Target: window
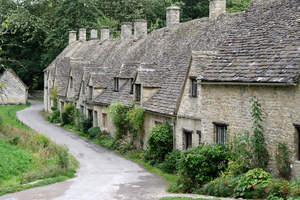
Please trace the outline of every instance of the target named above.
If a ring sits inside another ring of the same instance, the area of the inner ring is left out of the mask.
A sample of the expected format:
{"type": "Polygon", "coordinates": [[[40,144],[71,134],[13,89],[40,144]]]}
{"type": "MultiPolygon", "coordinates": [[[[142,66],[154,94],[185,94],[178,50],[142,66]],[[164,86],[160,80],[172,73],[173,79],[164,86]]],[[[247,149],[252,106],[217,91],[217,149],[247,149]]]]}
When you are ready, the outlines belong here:
{"type": "Polygon", "coordinates": [[[114,80],[114,91],[118,92],[119,90],[119,78],[115,77],[114,80]]]}
{"type": "Polygon", "coordinates": [[[93,86],[89,86],[90,94],[90,100],[94,99],[93,98],[93,86]]]}
{"type": "Polygon", "coordinates": [[[294,124],[293,124],[296,129],[295,139],[297,147],[297,151],[296,149],[297,153],[296,151],[297,160],[300,160],[300,125],[294,124]]]}
{"type": "Polygon", "coordinates": [[[70,80],[70,88],[74,87],[73,86],[73,79],[71,75],[70,80]]]}
{"type": "Polygon", "coordinates": [[[84,112],[84,106],[82,105],[80,105],[80,111],[82,115],[84,112]]]}
{"type": "Polygon", "coordinates": [[[86,81],[82,80],[82,93],[85,94],[85,82],[86,81]]]}
{"type": "Polygon", "coordinates": [[[88,118],[94,119],[93,118],[93,111],[88,109],[88,118]]]}
{"type": "Polygon", "coordinates": [[[107,121],[107,114],[103,113],[102,116],[103,121],[102,121],[104,129],[106,127],[107,121]]]}
{"type": "Polygon", "coordinates": [[[190,80],[192,81],[192,97],[197,97],[197,80],[195,79],[190,80]]]}
{"type": "Polygon", "coordinates": [[[136,101],[140,101],[141,95],[141,85],[140,84],[136,84],[136,101]]]}
{"type": "Polygon", "coordinates": [[[133,94],[134,86],[134,80],[135,79],[131,78],[130,83],[131,83],[131,87],[130,94],[133,94]]]}
{"type": "Polygon", "coordinates": [[[64,111],[64,102],[61,102],[61,112],[64,111]]]}
{"type": "Polygon", "coordinates": [[[216,129],[215,128],[216,132],[216,143],[219,144],[227,144],[227,126],[229,125],[225,124],[217,123],[212,123],[214,124],[216,129]]]}
{"type": "Polygon", "coordinates": [[[184,146],[183,148],[186,150],[192,146],[192,135],[193,131],[190,131],[183,129],[184,146]]]}

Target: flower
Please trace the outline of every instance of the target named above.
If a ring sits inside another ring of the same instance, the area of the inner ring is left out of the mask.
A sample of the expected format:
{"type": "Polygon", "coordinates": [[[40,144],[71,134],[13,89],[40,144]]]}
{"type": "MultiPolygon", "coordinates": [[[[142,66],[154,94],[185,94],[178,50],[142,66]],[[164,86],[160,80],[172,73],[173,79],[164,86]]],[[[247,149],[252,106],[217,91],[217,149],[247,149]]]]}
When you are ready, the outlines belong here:
{"type": "Polygon", "coordinates": [[[237,151],[240,152],[240,150],[237,151]]]}
{"type": "Polygon", "coordinates": [[[232,154],[235,155],[235,153],[232,154]]]}
{"type": "Polygon", "coordinates": [[[122,115],[119,116],[122,117],[122,115]]]}
{"type": "Polygon", "coordinates": [[[246,170],[248,167],[249,166],[245,166],[246,170]]]}
{"type": "Polygon", "coordinates": [[[244,145],[241,146],[244,148],[244,145]]]}
{"type": "Polygon", "coordinates": [[[126,125],[125,121],[124,124],[125,125],[126,125]]]}

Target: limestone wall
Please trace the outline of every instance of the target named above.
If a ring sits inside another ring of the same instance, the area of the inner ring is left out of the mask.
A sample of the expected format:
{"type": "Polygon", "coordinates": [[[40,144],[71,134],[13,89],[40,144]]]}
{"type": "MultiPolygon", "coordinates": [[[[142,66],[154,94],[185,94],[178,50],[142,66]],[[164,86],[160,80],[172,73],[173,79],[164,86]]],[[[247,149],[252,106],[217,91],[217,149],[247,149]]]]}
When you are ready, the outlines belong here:
{"type": "Polygon", "coordinates": [[[96,111],[97,111],[98,117],[98,126],[100,127],[101,131],[105,130],[109,132],[112,137],[114,137],[114,132],[115,134],[116,129],[113,124],[112,119],[108,116],[107,107],[107,106],[98,105],[94,105],[93,110],[96,111]],[[103,114],[106,114],[107,118],[107,121],[104,128],[103,114]]]}
{"type": "Polygon", "coordinates": [[[25,104],[27,103],[28,95],[28,91],[27,89],[18,77],[15,77],[17,76],[13,74],[14,72],[10,70],[8,70],[4,72],[4,73],[0,78],[0,83],[5,87],[1,89],[0,98],[0,104],[25,104]]]}
{"type": "MultiPolygon", "coordinates": [[[[297,131],[293,125],[293,123],[300,125],[300,109],[298,105],[300,96],[300,87],[290,86],[283,87],[267,86],[235,86],[213,85],[204,85],[199,87],[200,97],[198,101],[202,103],[201,109],[202,129],[201,127],[203,143],[214,143],[216,141],[213,122],[225,123],[229,125],[227,129],[228,133],[228,142],[239,132],[243,133],[246,131],[252,132],[252,118],[250,112],[250,105],[249,101],[252,96],[256,96],[261,106],[262,116],[266,145],[270,155],[269,169],[276,174],[275,163],[276,141],[286,141],[291,151],[291,156],[294,166],[298,166],[300,163],[297,159],[297,139],[297,131]]],[[[294,167],[293,172],[294,174],[298,173],[298,167],[294,167]]]]}

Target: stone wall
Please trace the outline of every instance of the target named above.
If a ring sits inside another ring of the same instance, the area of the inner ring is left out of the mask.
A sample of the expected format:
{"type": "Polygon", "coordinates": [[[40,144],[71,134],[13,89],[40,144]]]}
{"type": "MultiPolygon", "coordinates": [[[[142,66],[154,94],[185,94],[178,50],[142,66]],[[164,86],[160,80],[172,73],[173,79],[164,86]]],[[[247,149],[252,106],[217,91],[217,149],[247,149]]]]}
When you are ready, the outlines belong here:
{"type": "Polygon", "coordinates": [[[29,97],[34,98],[44,98],[44,91],[42,90],[29,90],[28,93],[29,93],[29,97]]]}
{"type": "MultiPolygon", "coordinates": [[[[214,143],[216,142],[214,122],[229,124],[227,128],[228,134],[228,142],[230,142],[236,133],[243,133],[246,131],[252,132],[252,118],[250,112],[250,105],[249,101],[252,96],[256,96],[258,101],[261,105],[262,116],[266,146],[270,155],[269,168],[273,174],[276,174],[275,165],[276,141],[286,141],[291,152],[291,158],[294,166],[298,166],[300,163],[297,158],[297,153],[298,149],[297,144],[297,137],[298,133],[292,123],[300,125],[300,109],[298,105],[298,100],[300,97],[300,87],[290,86],[281,87],[279,86],[237,86],[213,85],[199,85],[199,90],[200,94],[199,103],[201,102],[201,112],[202,125],[201,129],[202,133],[202,139],[204,143],[214,143]]],[[[294,175],[298,173],[298,167],[293,167],[293,173],[294,175]]]]}
{"type": "Polygon", "coordinates": [[[0,78],[0,83],[5,87],[1,89],[0,94],[0,104],[25,104],[27,103],[28,95],[28,90],[25,86],[13,71],[9,69],[10,70],[5,71],[3,75],[0,78]]]}

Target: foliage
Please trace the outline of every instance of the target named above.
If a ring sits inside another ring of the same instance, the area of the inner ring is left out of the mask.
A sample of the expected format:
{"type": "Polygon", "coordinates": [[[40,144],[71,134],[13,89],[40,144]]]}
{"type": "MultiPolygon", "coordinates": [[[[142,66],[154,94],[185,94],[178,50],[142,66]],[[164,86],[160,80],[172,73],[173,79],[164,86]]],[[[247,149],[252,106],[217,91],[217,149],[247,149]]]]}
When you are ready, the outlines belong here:
{"type": "Polygon", "coordinates": [[[93,139],[94,138],[95,138],[97,134],[101,132],[100,128],[98,127],[93,127],[88,130],[88,134],[89,138],[93,139]]]}
{"type": "Polygon", "coordinates": [[[107,108],[108,114],[108,115],[112,118],[114,126],[116,127],[118,135],[117,133],[116,137],[117,135],[116,140],[120,139],[122,135],[125,131],[127,127],[126,118],[128,110],[128,109],[123,106],[120,102],[114,102],[107,108]]]}
{"type": "Polygon", "coordinates": [[[117,150],[123,155],[127,154],[129,150],[130,151],[135,149],[135,146],[133,144],[133,139],[128,136],[122,136],[122,138],[117,141],[115,145],[116,145],[116,150],[117,150]]]}
{"type": "Polygon", "coordinates": [[[126,121],[130,123],[133,127],[136,130],[141,131],[143,126],[143,122],[144,114],[145,110],[142,108],[131,108],[128,112],[126,117],[126,121]]]}
{"type": "Polygon", "coordinates": [[[65,107],[64,105],[64,110],[61,114],[62,118],[62,125],[71,124],[69,125],[74,125],[75,119],[75,114],[76,108],[74,104],[72,103],[66,103],[65,107]]]}
{"type": "Polygon", "coordinates": [[[251,113],[253,124],[252,128],[253,130],[253,136],[252,141],[251,139],[252,144],[251,148],[253,149],[253,157],[252,162],[253,160],[253,165],[258,168],[263,168],[263,169],[267,168],[269,155],[267,150],[264,145],[265,141],[264,135],[263,132],[263,128],[261,124],[260,123],[262,122],[260,109],[261,105],[257,100],[254,99],[257,97],[253,96],[249,102],[252,104],[250,110],[251,108],[251,113]]]}
{"type": "Polygon", "coordinates": [[[147,137],[148,137],[147,144],[147,148],[149,152],[153,159],[160,160],[160,161],[164,160],[166,154],[172,151],[173,145],[173,131],[171,126],[167,123],[157,125],[151,129],[147,137]]]}
{"type": "Polygon", "coordinates": [[[98,142],[100,145],[101,146],[105,148],[110,149],[110,148],[113,144],[113,143],[115,140],[109,135],[101,135],[98,140],[98,142]]]}
{"type": "Polygon", "coordinates": [[[55,110],[51,113],[50,113],[46,116],[46,120],[52,123],[60,123],[61,121],[60,116],[60,112],[59,110],[55,110]]]}
{"type": "Polygon", "coordinates": [[[277,151],[275,157],[276,162],[276,166],[280,176],[281,177],[285,179],[288,179],[291,173],[291,163],[289,154],[289,150],[288,146],[286,142],[283,142],[277,141],[277,151]]]}
{"type": "Polygon", "coordinates": [[[87,134],[89,129],[92,127],[93,127],[93,119],[90,117],[83,119],[82,122],[82,131],[86,134],[87,134]]]}
{"type": "Polygon", "coordinates": [[[4,180],[8,180],[14,176],[20,175],[21,173],[26,172],[29,170],[29,165],[33,159],[32,155],[24,150],[17,146],[12,146],[4,140],[0,138],[0,155],[1,159],[0,166],[0,185],[4,180]]]}
{"type": "Polygon", "coordinates": [[[214,180],[205,185],[205,186],[197,191],[198,194],[202,195],[206,195],[220,197],[228,197],[232,196],[234,192],[232,187],[230,178],[218,178],[214,180]]]}
{"type": "Polygon", "coordinates": [[[2,112],[1,114],[0,112],[0,130],[1,132],[4,126],[5,121],[5,117],[2,112]]]}
{"type": "Polygon", "coordinates": [[[57,91],[57,87],[55,86],[50,92],[50,98],[53,102],[54,106],[53,104],[53,107],[51,107],[52,112],[53,111],[57,109],[57,96],[58,92],[57,91]]]}
{"type": "Polygon", "coordinates": [[[67,170],[69,166],[69,155],[68,151],[69,151],[68,147],[65,145],[60,145],[62,146],[58,146],[58,150],[57,155],[58,155],[58,159],[57,163],[62,169],[67,170]]]}
{"type": "Polygon", "coordinates": [[[237,197],[244,197],[245,194],[250,191],[254,189],[254,187],[259,185],[260,187],[264,187],[268,184],[269,184],[272,179],[272,177],[269,173],[265,171],[261,168],[255,168],[257,169],[250,170],[243,176],[238,180],[237,185],[234,190],[234,196],[237,197]]]}
{"type": "Polygon", "coordinates": [[[232,13],[244,11],[248,6],[251,1],[252,0],[227,0],[226,3],[226,12],[228,13],[232,13]]]}
{"type": "Polygon", "coordinates": [[[99,141],[101,139],[99,138],[103,135],[110,135],[109,132],[108,132],[105,130],[102,131],[98,133],[97,134],[96,136],[99,141]]]}
{"type": "Polygon", "coordinates": [[[178,173],[180,168],[180,164],[181,154],[179,150],[177,149],[173,150],[173,151],[166,154],[165,159],[160,166],[160,169],[162,169],[162,171],[167,173],[174,174],[178,173]]]}
{"type": "Polygon", "coordinates": [[[177,183],[175,187],[173,188],[173,192],[182,192],[184,193],[189,192],[193,192],[210,181],[219,176],[220,172],[226,168],[228,160],[228,147],[223,145],[199,145],[198,147],[194,147],[182,153],[180,174],[180,178],[177,183]]]}

